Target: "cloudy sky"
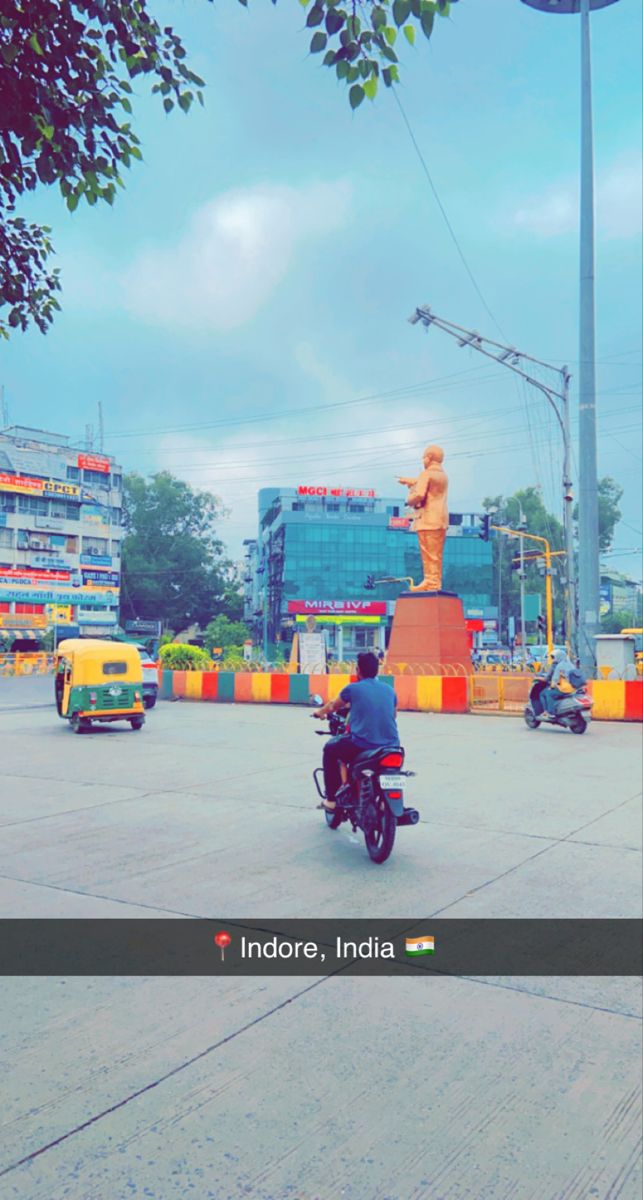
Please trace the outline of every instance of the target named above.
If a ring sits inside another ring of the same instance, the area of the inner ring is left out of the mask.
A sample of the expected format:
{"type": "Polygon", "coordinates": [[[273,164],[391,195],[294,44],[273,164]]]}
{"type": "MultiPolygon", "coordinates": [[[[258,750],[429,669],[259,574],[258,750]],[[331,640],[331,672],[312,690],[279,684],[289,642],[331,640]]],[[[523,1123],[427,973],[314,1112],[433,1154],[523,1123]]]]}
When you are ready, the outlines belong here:
{"type": "MultiPolygon", "coordinates": [[[[452,510],[478,510],[484,496],[536,484],[553,511],[559,510],[560,440],[544,398],[435,329],[428,334],[406,321],[416,304],[427,303],[441,316],[577,373],[579,19],[538,14],[515,0],[462,0],[436,27],[432,42],[401,50],[403,81],[399,94],[413,137],[389,92],[351,113],[344,88],[308,54],[302,11],[296,0],[268,0],[168,3],[150,0],[150,8],[183,36],[193,68],[207,80],[205,109],[166,116],[140,83],[134,112],[144,151],[114,209],[82,208],[70,216],[53,190],[29,198],[23,212],[52,225],[64,282],[63,310],[50,334],[14,335],[0,366],[12,421],[81,436],[103,402],[107,451],[143,474],[162,467],[220,495],[230,512],[222,532],[234,557],[256,528],[256,491],[261,486],[305,483],[376,487],[381,494],[397,494],[395,475],[414,471],[428,439],[445,446],[452,510]],[[418,149],[429,170],[443,212],[427,179],[418,149]]],[[[626,488],[611,566],[640,575],[641,377],[641,157],[640,0],[622,0],[592,17],[595,97],[597,228],[597,369],[600,420],[599,469],[626,488]]]]}

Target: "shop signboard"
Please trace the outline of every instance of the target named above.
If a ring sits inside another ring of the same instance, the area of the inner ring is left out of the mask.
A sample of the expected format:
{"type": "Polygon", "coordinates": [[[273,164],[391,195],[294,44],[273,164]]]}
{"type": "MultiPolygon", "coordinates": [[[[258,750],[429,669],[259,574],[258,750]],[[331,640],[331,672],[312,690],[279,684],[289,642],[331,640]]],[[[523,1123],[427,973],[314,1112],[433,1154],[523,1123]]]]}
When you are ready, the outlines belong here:
{"type": "Polygon", "coordinates": [[[115,611],[109,610],[87,610],[79,607],[77,617],[78,623],[83,626],[87,623],[95,625],[108,626],[116,625],[117,621],[117,615],[115,611]]]}
{"type": "Polygon", "coordinates": [[[162,622],[159,620],[145,619],[132,619],[124,621],[124,629],[127,634],[146,634],[160,637],[162,629],[162,622]]]}
{"type": "Polygon", "coordinates": [[[78,485],[51,479],[43,479],[0,472],[0,490],[8,492],[30,495],[46,495],[61,496],[77,500],[80,496],[80,489],[78,485]]]}
{"type": "Polygon", "coordinates": [[[66,605],[49,604],[45,606],[45,613],[49,623],[57,625],[67,625],[75,624],[72,606],[66,605]]]}
{"type": "Polygon", "coordinates": [[[0,572],[0,584],[7,584],[23,583],[27,585],[38,583],[69,582],[71,577],[69,569],[53,570],[47,570],[33,567],[1,567],[0,572]]]}
{"type": "Polygon", "coordinates": [[[304,497],[358,498],[376,498],[376,491],[372,489],[354,488],[330,488],[326,486],[321,486],[299,485],[297,489],[297,494],[304,497]]]}
{"type": "Polygon", "coordinates": [[[351,614],[368,616],[385,616],[387,609],[385,601],[354,600],[289,600],[287,610],[290,615],[312,615],[325,613],[347,615],[351,614]]]}
{"type": "Polygon", "coordinates": [[[0,628],[10,629],[45,628],[47,624],[47,618],[45,614],[12,614],[0,613],[0,628]]]}
{"type": "Polygon", "coordinates": [[[83,503],[81,510],[81,520],[98,525],[109,526],[109,510],[103,505],[83,503]]]}
{"type": "Polygon", "coordinates": [[[80,560],[81,566],[86,565],[96,568],[101,567],[111,567],[112,563],[112,557],[108,555],[96,555],[89,553],[80,554],[80,560]]]}
{"type": "Polygon", "coordinates": [[[93,588],[79,588],[73,590],[62,586],[55,588],[16,587],[12,588],[3,586],[0,579],[0,602],[10,602],[15,601],[36,604],[62,603],[75,605],[81,602],[87,607],[104,607],[107,600],[113,597],[116,602],[118,595],[117,591],[100,590],[93,588]]]}
{"type": "Polygon", "coordinates": [[[392,530],[411,530],[412,521],[412,517],[397,517],[393,516],[389,518],[388,528],[392,530]]]}
{"type": "Polygon", "coordinates": [[[88,568],[83,566],[81,569],[82,581],[85,586],[118,588],[120,583],[120,575],[118,571],[112,571],[101,569],[88,568]]]}
{"type": "Polygon", "coordinates": [[[106,474],[110,473],[110,462],[108,458],[100,455],[89,453],[78,453],[77,466],[81,469],[90,470],[106,474]]]}
{"type": "Polygon", "coordinates": [[[61,556],[49,553],[32,553],[29,557],[29,565],[38,568],[42,568],[52,570],[58,570],[62,572],[67,572],[66,578],[68,578],[70,565],[69,561],[61,556]]]}

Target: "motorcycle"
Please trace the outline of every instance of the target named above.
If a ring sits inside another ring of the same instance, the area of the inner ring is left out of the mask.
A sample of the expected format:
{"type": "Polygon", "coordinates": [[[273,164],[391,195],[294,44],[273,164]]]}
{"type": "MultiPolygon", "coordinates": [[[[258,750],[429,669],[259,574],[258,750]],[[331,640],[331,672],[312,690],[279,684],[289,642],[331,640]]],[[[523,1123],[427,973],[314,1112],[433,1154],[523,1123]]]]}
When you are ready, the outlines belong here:
{"type": "MultiPolygon", "coordinates": [[[[353,831],[362,830],[369,856],[374,863],[381,864],[388,859],[392,851],[398,826],[414,825],[419,822],[420,814],[416,809],[404,806],[404,778],[414,776],[415,772],[403,770],[404,749],[398,745],[365,751],[348,766],[348,795],[337,801],[335,810],[324,812],[327,825],[333,831],[346,821],[351,823],[353,831]]],[[[341,736],[347,732],[347,717],[338,713],[331,713],[328,718],[329,729],[315,730],[318,736],[341,736]]],[[[317,791],[322,800],[326,799],[322,766],[312,772],[317,791]]],[[[323,700],[315,695],[310,702],[318,708],[322,706],[323,700]]]]}
{"type": "Polygon", "coordinates": [[[535,678],[530,690],[528,702],[524,711],[524,719],[529,729],[537,729],[541,723],[557,725],[568,728],[574,733],[579,735],[585,732],[591,719],[591,713],[593,702],[587,692],[585,684],[558,700],[553,715],[545,712],[542,705],[541,694],[547,684],[546,676],[540,675],[535,678]]]}

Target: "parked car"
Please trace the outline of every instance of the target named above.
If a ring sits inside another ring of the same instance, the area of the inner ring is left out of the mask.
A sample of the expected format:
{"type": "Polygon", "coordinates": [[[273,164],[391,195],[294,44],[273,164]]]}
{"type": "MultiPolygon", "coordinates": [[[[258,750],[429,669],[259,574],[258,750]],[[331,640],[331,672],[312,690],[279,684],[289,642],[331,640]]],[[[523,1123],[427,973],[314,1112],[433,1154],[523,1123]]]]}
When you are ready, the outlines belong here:
{"type": "Polygon", "coordinates": [[[151,709],[156,705],[158,694],[158,666],[150,656],[145,646],[138,643],[136,647],[140,655],[143,671],[143,702],[145,709],[151,709]]]}

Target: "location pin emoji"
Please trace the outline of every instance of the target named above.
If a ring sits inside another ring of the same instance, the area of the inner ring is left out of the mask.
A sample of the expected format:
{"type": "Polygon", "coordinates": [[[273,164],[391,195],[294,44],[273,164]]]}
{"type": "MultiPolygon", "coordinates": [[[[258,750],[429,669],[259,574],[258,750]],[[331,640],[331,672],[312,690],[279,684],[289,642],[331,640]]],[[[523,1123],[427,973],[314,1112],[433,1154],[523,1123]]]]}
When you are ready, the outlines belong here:
{"type": "Polygon", "coordinates": [[[225,948],[230,945],[232,940],[230,935],[227,931],[221,930],[215,934],[214,941],[216,945],[220,948],[222,962],[225,962],[225,948]]]}

